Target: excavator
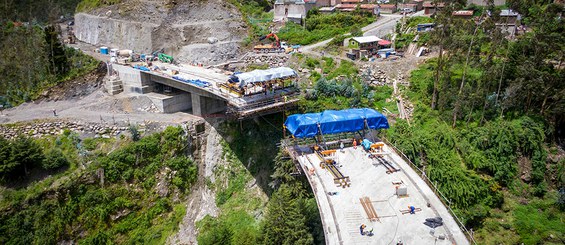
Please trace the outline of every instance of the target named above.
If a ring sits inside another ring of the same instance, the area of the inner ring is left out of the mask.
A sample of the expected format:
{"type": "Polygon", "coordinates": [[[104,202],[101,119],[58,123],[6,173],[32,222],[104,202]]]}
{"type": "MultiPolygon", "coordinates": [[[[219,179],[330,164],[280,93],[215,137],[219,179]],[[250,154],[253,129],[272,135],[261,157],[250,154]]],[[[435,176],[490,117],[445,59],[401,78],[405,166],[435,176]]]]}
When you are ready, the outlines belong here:
{"type": "Polygon", "coordinates": [[[274,33],[270,33],[269,35],[263,36],[259,38],[259,42],[265,39],[275,38],[275,42],[270,44],[262,44],[254,46],[254,51],[257,52],[262,52],[266,53],[273,52],[279,53],[280,52],[286,52],[288,53],[292,51],[285,42],[280,42],[280,40],[278,36],[274,33]]]}

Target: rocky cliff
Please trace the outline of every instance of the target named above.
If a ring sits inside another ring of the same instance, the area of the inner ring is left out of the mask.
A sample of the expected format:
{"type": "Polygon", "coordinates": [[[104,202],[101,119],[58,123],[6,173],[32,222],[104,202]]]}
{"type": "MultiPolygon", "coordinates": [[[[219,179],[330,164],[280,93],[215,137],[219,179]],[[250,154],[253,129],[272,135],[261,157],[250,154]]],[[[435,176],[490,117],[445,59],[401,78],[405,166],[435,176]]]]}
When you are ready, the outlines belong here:
{"type": "Polygon", "coordinates": [[[166,4],[162,1],[154,1],[128,0],[119,4],[97,9],[87,13],[76,13],[75,18],[75,35],[81,41],[96,45],[122,49],[131,49],[140,53],[150,53],[163,48],[165,53],[172,55],[180,62],[198,62],[208,64],[216,64],[226,60],[235,58],[241,51],[240,44],[246,34],[246,26],[240,14],[234,6],[220,0],[190,1],[176,1],[172,4],[166,4]]]}

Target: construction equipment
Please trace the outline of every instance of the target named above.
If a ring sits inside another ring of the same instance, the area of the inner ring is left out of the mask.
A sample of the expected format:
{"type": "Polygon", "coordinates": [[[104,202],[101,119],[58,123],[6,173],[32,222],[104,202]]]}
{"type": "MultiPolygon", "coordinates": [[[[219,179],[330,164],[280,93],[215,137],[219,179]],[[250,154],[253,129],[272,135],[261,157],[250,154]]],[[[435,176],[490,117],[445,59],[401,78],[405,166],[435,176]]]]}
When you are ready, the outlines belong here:
{"type": "Polygon", "coordinates": [[[149,58],[151,57],[156,60],[158,59],[159,60],[162,62],[167,63],[171,63],[171,65],[174,61],[174,58],[170,55],[165,54],[164,52],[164,48],[161,49],[153,52],[152,52],[150,56],[148,55],[146,55],[146,61],[150,61],[149,58]]]}
{"type": "Polygon", "coordinates": [[[288,53],[292,52],[293,49],[287,46],[286,42],[281,42],[278,36],[274,33],[270,33],[269,35],[263,36],[259,38],[259,41],[266,39],[274,38],[275,39],[274,43],[268,44],[262,44],[254,46],[254,51],[257,52],[262,52],[266,53],[273,52],[280,53],[284,52],[288,53]]]}
{"type": "Polygon", "coordinates": [[[159,53],[158,55],[158,59],[163,62],[166,63],[173,63],[174,60],[172,56],[164,54],[165,53],[159,53]]]}

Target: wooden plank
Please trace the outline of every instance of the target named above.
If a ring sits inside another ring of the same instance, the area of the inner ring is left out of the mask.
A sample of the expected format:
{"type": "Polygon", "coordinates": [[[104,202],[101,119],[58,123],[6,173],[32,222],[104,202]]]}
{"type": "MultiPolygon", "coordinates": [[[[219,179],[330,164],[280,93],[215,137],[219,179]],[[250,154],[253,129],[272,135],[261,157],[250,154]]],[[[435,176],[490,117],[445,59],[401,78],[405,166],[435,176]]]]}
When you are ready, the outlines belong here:
{"type": "Polygon", "coordinates": [[[371,216],[370,212],[369,212],[365,202],[364,199],[365,198],[361,198],[359,199],[362,206],[364,210],[367,215],[369,220],[371,220],[371,216]]]}
{"type": "Polygon", "coordinates": [[[365,201],[368,207],[370,212],[371,212],[371,216],[374,217],[372,218],[380,222],[380,220],[376,211],[374,208],[374,207],[370,199],[368,198],[370,197],[365,197],[365,201]]]}

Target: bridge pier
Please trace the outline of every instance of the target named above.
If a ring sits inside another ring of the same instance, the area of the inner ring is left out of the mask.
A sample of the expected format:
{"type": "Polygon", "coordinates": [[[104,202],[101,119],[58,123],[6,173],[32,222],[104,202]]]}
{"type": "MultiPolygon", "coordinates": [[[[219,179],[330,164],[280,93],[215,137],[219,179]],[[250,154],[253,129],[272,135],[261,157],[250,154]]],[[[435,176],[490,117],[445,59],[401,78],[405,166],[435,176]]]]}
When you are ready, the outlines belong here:
{"type": "Polygon", "coordinates": [[[227,107],[226,101],[211,98],[194,93],[193,92],[191,96],[192,106],[192,114],[198,116],[203,116],[217,113],[225,111],[227,107]]]}

